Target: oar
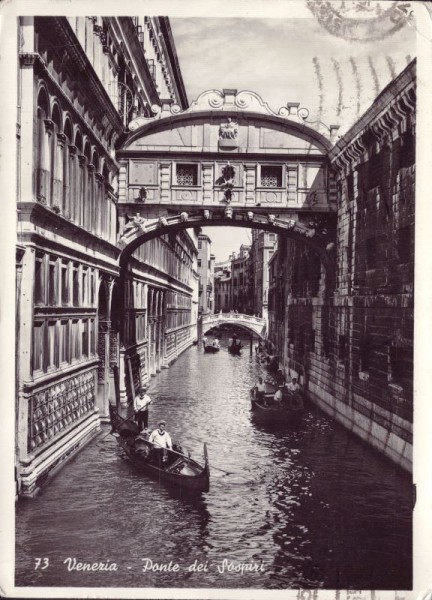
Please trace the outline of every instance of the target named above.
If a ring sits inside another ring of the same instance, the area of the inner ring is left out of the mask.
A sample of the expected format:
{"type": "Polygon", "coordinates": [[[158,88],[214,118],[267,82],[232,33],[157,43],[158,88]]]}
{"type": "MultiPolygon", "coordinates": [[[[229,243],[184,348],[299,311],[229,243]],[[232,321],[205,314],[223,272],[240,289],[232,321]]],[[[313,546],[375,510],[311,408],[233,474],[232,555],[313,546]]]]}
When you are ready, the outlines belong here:
{"type": "MultiPolygon", "coordinates": [[[[238,472],[234,471],[227,471],[221,468],[216,466],[212,463],[211,462],[210,468],[218,470],[229,475],[237,475],[244,476],[243,473],[238,472]]],[[[204,444],[206,448],[206,455],[207,453],[207,447],[206,442],[202,442],[204,441],[196,438],[189,438],[204,444]]],[[[244,470],[250,471],[250,469],[246,469],[244,470]]]]}

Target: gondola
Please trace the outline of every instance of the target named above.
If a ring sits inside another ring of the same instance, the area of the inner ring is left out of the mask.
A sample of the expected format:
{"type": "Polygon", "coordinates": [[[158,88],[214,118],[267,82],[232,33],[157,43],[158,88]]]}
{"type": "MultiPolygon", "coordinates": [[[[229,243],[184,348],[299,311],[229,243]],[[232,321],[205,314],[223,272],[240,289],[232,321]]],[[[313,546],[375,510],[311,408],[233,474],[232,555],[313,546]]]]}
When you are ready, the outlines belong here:
{"type": "Polygon", "coordinates": [[[161,461],[161,454],[156,454],[154,447],[148,440],[148,434],[139,431],[139,427],[135,423],[121,417],[115,407],[110,406],[110,415],[112,427],[112,432],[115,436],[119,445],[125,452],[135,467],[160,481],[164,481],[176,487],[196,493],[209,492],[209,479],[210,471],[206,444],[204,444],[204,467],[191,458],[174,449],[166,451],[166,462],[161,461]]]}
{"type": "Polygon", "coordinates": [[[219,352],[220,348],[220,346],[215,346],[211,344],[205,344],[204,347],[204,352],[207,353],[214,353],[219,352]]]}
{"type": "Polygon", "coordinates": [[[242,347],[242,346],[241,342],[234,340],[228,345],[228,350],[231,354],[238,355],[240,354],[242,347]]]}
{"type": "Polygon", "coordinates": [[[282,402],[277,404],[273,402],[273,394],[265,394],[266,401],[258,400],[256,396],[256,391],[254,387],[250,391],[251,406],[253,417],[258,423],[280,425],[278,424],[291,425],[300,425],[304,412],[303,402],[300,395],[290,398],[285,398],[282,402]]]}

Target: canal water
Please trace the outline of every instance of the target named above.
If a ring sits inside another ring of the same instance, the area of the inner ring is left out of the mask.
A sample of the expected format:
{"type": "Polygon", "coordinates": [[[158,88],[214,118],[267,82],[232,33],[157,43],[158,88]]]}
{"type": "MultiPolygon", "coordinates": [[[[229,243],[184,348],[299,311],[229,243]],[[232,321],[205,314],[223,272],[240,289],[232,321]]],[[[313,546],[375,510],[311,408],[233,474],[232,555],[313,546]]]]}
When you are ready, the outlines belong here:
{"type": "Polygon", "coordinates": [[[172,366],[152,379],[149,393],[153,399],[149,424],[154,427],[162,416],[167,422],[167,429],[197,460],[202,458],[202,442],[207,441],[211,466],[210,491],[199,498],[188,498],[140,474],[130,465],[105,425],[101,433],[59,472],[35,499],[19,501],[16,513],[16,586],[50,586],[250,588],[399,589],[411,589],[411,555],[412,511],[410,478],[312,406],[299,429],[261,427],[251,420],[249,389],[264,370],[247,346],[240,357],[228,354],[225,342],[218,354],[206,354],[198,347],[190,347],[172,366]],[[77,563],[102,563],[106,570],[77,570],[77,563]]]}

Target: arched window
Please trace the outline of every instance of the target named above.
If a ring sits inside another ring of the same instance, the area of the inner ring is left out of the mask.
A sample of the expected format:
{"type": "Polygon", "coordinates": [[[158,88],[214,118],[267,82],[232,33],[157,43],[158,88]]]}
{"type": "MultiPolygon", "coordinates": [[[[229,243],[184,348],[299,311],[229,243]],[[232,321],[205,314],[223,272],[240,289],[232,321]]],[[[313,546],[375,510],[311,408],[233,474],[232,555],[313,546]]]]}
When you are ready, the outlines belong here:
{"type": "Polygon", "coordinates": [[[62,121],[59,107],[55,104],[52,111],[53,130],[52,149],[52,164],[53,166],[51,180],[51,186],[52,206],[59,211],[63,208],[63,180],[64,150],[64,136],[62,132],[62,121]]]}
{"type": "Polygon", "coordinates": [[[91,230],[93,229],[94,211],[94,168],[91,162],[92,159],[90,143],[87,141],[85,145],[84,153],[86,169],[85,176],[86,183],[85,188],[83,191],[83,207],[84,211],[83,216],[83,225],[86,229],[91,230]]]}
{"type": "Polygon", "coordinates": [[[95,203],[95,218],[94,229],[97,235],[104,235],[105,231],[106,213],[104,203],[104,193],[102,176],[100,172],[100,161],[98,153],[94,150],[93,153],[92,162],[95,170],[94,175],[95,203]]]}
{"type": "Polygon", "coordinates": [[[52,123],[49,118],[49,108],[48,97],[43,87],[39,92],[37,104],[37,131],[36,154],[36,197],[40,202],[50,204],[51,157],[50,150],[50,124],[52,123]]]}
{"type": "Polygon", "coordinates": [[[63,213],[68,219],[71,215],[71,196],[73,193],[73,188],[72,179],[74,171],[73,170],[73,160],[72,162],[73,150],[71,153],[71,147],[73,143],[73,139],[72,126],[69,118],[66,118],[64,126],[65,145],[64,160],[63,196],[63,213]]]}
{"type": "Polygon", "coordinates": [[[83,148],[83,142],[81,133],[77,130],[75,137],[75,144],[77,155],[77,159],[75,163],[74,185],[75,187],[74,191],[72,217],[77,224],[82,224],[83,201],[85,185],[84,169],[85,159],[82,154],[83,148]]]}

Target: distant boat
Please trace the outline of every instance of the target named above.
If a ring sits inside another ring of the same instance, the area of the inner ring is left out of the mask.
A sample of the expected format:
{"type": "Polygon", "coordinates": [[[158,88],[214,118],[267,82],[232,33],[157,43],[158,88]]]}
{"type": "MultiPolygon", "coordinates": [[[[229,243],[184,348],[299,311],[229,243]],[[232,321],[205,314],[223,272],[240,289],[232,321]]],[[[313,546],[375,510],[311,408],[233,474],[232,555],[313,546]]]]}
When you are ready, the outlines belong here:
{"type": "Polygon", "coordinates": [[[209,483],[210,471],[206,444],[204,444],[204,466],[178,451],[167,449],[166,454],[167,461],[159,465],[152,460],[152,453],[154,446],[148,440],[148,435],[140,431],[136,423],[122,418],[115,407],[110,406],[110,415],[112,427],[112,431],[116,436],[117,441],[137,469],[157,479],[162,480],[178,488],[186,489],[197,493],[209,491],[209,483]]]}
{"type": "Polygon", "coordinates": [[[204,344],[204,352],[207,353],[214,353],[219,352],[220,348],[220,346],[215,346],[212,344],[204,344]]]}
{"type": "Polygon", "coordinates": [[[242,345],[240,341],[234,338],[228,346],[228,350],[231,354],[235,354],[239,355],[241,351],[242,347],[242,345]]]}

